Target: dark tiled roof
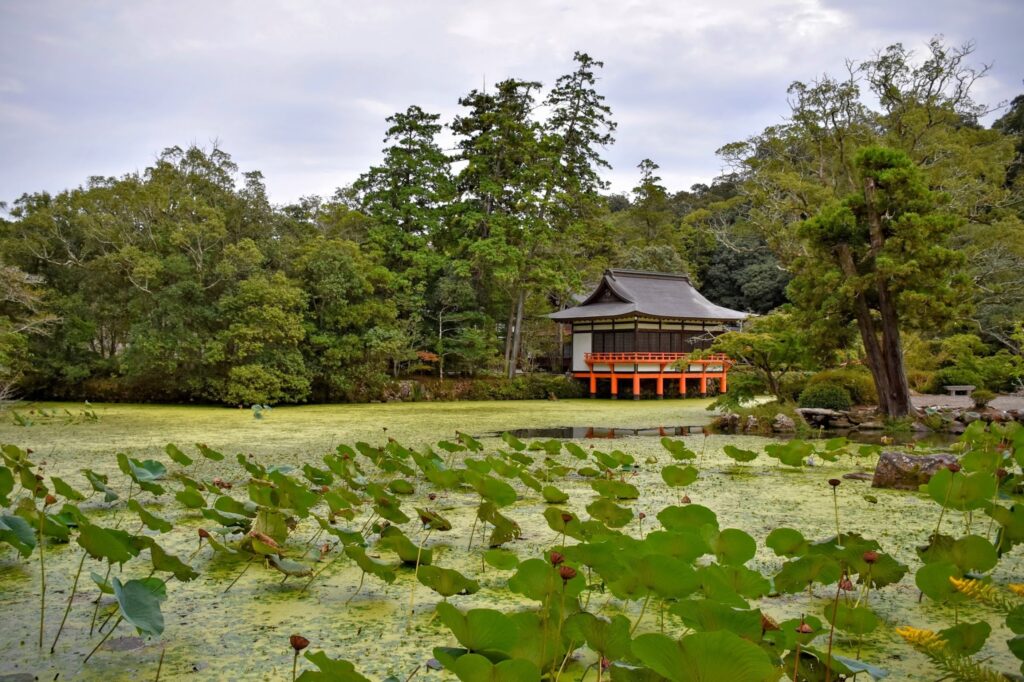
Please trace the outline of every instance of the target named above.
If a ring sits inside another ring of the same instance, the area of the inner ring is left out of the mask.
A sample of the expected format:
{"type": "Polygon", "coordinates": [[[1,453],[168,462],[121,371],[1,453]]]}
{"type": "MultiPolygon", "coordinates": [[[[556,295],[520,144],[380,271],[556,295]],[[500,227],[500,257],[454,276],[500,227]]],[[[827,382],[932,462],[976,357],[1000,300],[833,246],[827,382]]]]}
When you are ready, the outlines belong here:
{"type": "Polygon", "coordinates": [[[548,315],[551,319],[562,321],[596,318],[608,318],[638,315],[662,318],[693,319],[724,321],[739,321],[749,316],[745,313],[715,305],[702,296],[692,285],[685,275],[611,269],[605,272],[602,280],[595,289],[580,305],[548,315]]]}

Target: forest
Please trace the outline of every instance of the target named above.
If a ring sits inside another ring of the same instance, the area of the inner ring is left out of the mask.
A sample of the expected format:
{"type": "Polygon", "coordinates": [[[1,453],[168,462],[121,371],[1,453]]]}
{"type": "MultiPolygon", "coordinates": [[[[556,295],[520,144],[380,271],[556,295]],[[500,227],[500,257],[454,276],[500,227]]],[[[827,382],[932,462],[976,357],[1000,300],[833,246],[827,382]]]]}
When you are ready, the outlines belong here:
{"type": "Polygon", "coordinates": [[[91,177],[61,193],[30,192],[1,207],[0,227],[0,391],[6,397],[215,403],[237,405],[380,400],[398,376],[509,378],[537,371],[562,372],[560,330],[543,315],[572,304],[609,266],[685,273],[715,303],[758,315],[743,333],[721,337],[718,347],[755,368],[735,390],[787,397],[801,388],[780,380],[780,367],[796,378],[815,371],[868,367],[887,414],[901,414],[901,384],[920,391],[955,382],[1003,392],[1019,388],[1024,374],[1024,94],[1007,103],[980,103],[971,93],[988,68],[975,62],[974,45],[953,46],[937,38],[916,52],[897,43],[849,65],[845,73],[792,82],[782,122],[719,149],[726,173],[688,189],[667,188],[653,159],[639,160],[633,191],[613,194],[602,176],[616,131],[615,115],[600,89],[602,62],[580,51],[553,85],[513,78],[459,96],[460,113],[448,122],[414,104],[388,118],[380,162],[329,197],[309,196],[286,206],[271,203],[260,171],[240,169],[219,145],[165,148],[146,170],[117,177],[91,177]],[[441,145],[444,131],[454,135],[454,149],[441,145]]]}

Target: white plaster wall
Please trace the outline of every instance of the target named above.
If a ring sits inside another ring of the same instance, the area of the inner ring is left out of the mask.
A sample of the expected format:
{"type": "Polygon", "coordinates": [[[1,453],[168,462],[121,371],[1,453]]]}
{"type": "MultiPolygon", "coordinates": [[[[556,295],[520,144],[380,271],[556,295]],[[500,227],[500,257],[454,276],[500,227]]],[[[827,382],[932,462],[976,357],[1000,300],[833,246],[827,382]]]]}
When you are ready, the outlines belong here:
{"type": "Polygon", "coordinates": [[[584,353],[591,353],[592,345],[592,333],[586,332],[581,332],[572,334],[573,361],[572,366],[573,371],[588,371],[589,369],[584,360],[584,353]]]}

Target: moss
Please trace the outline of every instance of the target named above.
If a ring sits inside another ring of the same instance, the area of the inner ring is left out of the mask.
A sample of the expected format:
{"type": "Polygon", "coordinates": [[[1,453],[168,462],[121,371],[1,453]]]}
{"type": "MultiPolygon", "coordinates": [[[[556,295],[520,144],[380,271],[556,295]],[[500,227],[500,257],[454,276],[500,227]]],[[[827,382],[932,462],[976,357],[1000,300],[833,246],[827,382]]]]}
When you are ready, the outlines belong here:
{"type": "MultiPolygon", "coordinates": [[[[412,569],[399,569],[397,582],[389,586],[368,577],[361,593],[345,608],[359,575],[347,561],[337,560],[307,592],[256,565],[225,595],[222,588],[240,571],[243,563],[214,558],[204,549],[192,561],[202,577],[188,584],[170,583],[164,611],[168,629],[161,640],[130,652],[100,651],[83,670],[80,660],[97,640],[88,638],[88,618],[95,589],[90,583],[73,611],[54,657],[30,644],[37,623],[37,566],[0,551],[0,611],[9,616],[0,627],[5,672],[28,672],[42,679],[73,677],[77,679],[152,679],[163,643],[167,644],[162,679],[287,680],[291,667],[290,633],[304,634],[315,648],[352,660],[369,679],[406,678],[437,646],[454,645],[455,640],[431,614],[439,598],[415,581],[412,569]],[[413,637],[406,633],[408,589],[414,589],[413,637]]],[[[697,424],[707,420],[706,401],[582,401],[318,406],[276,409],[260,421],[246,411],[213,408],[101,405],[99,423],[16,427],[6,420],[0,426],[0,441],[32,446],[47,475],[59,475],[83,490],[86,486],[79,472],[84,465],[111,474],[111,482],[124,493],[113,455],[118,450],[167,461],[162,446],[171,440],[190,450],[194,442],[205,442],[225,453],[252,452],[261,462],[294,465],[314,461],[339,442],[381,442],[390,435],[411,446],[451,437],[456,429],[479,434],[512,428],[583,424],[633,426],[697,424]]],[[[659,470],[672,461],[655,437],[579,443],[631,453],[641,465],[630,481],[642,491],[640,499],[622,504],[647,515],[645,533],[657,528],[655,513],[684,495],[715,510],[721,526],[745,529],[758,541],[758,552],[748,566],[771,575],[783,561],[763,545],[772,528],[790,525],[814,540],[835,533],[831,493],[825,481],[854,469],[873,467],[875,459],[844,456],[839,462],[792,470],[762,455],[740,468],[721,451],[726,443],[760,451],[769,439],[750,436],[695,435],[685,439],[701,457],[693,462],[701,474],[691,486],[675,490],[665,487],[659,470]]],[[[844,481],[837,491],[844,530],[864,533],[913,569],[920,564],[913,547],[934,529],[936,507],[915,494],[869,489],[868,483],[844,481]],[[876,505],[862,497],[870,491],[876,505]]],[[[452,491],[429,503],[454,523],[452,532],[432,534],[427,544],[435,551],[435,563],[481,581],[480,593],[450,599],[459,608],[519,609],[527,603],[504,588],[510,573],[481,564],[479,553],[464,551],[478,496],[452,491]]],[[[871,606],[884,621],[938,630],[952,624],[952,609],[927,602],[918,605],[912,571],[900,584],[871,594],[871,606]]],[[[523,538],[507,546],[521,558],[535,557],[559,541],[541,516],[547,506],[540,494],[515,483],[520,500],[504,512],[522,526],[523,538]]],[[[919,679],[921,657],[883,627],[864,639],[862,658],[889,669],[891,679],[919,679]]],[[[185,558],[194,550],[199,517],[158,501],[153,508],[174,520],[177,529],[159,539],[169,550],[185,558]]],[[[812,593],[765,598],[755,603],[779,620],[809,612],[833,593],[825,588],[812,593]]],[[[66,595],[80,552],[73,544],[48,547],[47,562],[53,594],[66,595]]],[[[1010,671],[1019,665],[1002,642],[1012,635],[998,624],[980,656],[994,667],[1010,671]]],[[[557,483],[570,497],[566,507],[578,515],[594,497],[588,481],[570,475],[557,483]]],[[[1004,556],[992,577],[999,584],[1009,582],[1024,571],[1024,562],[1018,552],[1004,556]]],[[[594,593],[590,606],[637,617],[640,603],[619,601],[594,593]]],[[[219,464],[202,463],[236,481],[244,479],[231,459],[219,464]]],[[[858,642],[837,636],[834,652],[854,658],[858,642]]],[[[994,620],[983,607],[962,605],[960,618],[994,620]]],[[[313,535],[315,522],[306,519],[295,530],[297,548],[313,535]]],[[[57,596],[46,620],[51,639],[62,610],[57,596]]],[[[638,632],[659,631],[659,621],[650,608],[638,632]]],[[[423,505],[427,486],[419,486],[404,506],[423,505]]],[[[791,413],[792,406],[758,405],[764,414],[791,413]]],[[[674,616],[665,615],[666,633],[679,634],[682,626],[674,616]]],[[[128,563],[124,577],[145,576],[144,566],[128,563]]],[[[570,660],[565,679],[578,679],[583,667],[570,660]]],[[[421,539],[413,521],[404,529],[415,542],[421,539]]],[[[496,438],[485,438],[487,452],[504,445],[496,438]]],[[[103,521],[112,524],[128,517],[111,511],[103,521]]],[[[123,623],[114,636],[133,634],[123,623]]],[[[636,523],[624,529],[637,535],[636,523]]]]}

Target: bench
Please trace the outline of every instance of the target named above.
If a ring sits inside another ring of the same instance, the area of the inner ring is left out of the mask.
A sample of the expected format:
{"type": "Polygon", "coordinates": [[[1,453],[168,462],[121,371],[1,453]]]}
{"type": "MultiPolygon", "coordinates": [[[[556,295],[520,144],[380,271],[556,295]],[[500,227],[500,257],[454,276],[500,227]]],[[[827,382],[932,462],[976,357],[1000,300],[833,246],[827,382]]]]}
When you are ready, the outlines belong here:
{"type": "Polygon", "coordinates": [[[974,391],[976,387],[972,385],[945,385],[944,389],[948,392],[950,396],[969,396],[974,391]]]}

